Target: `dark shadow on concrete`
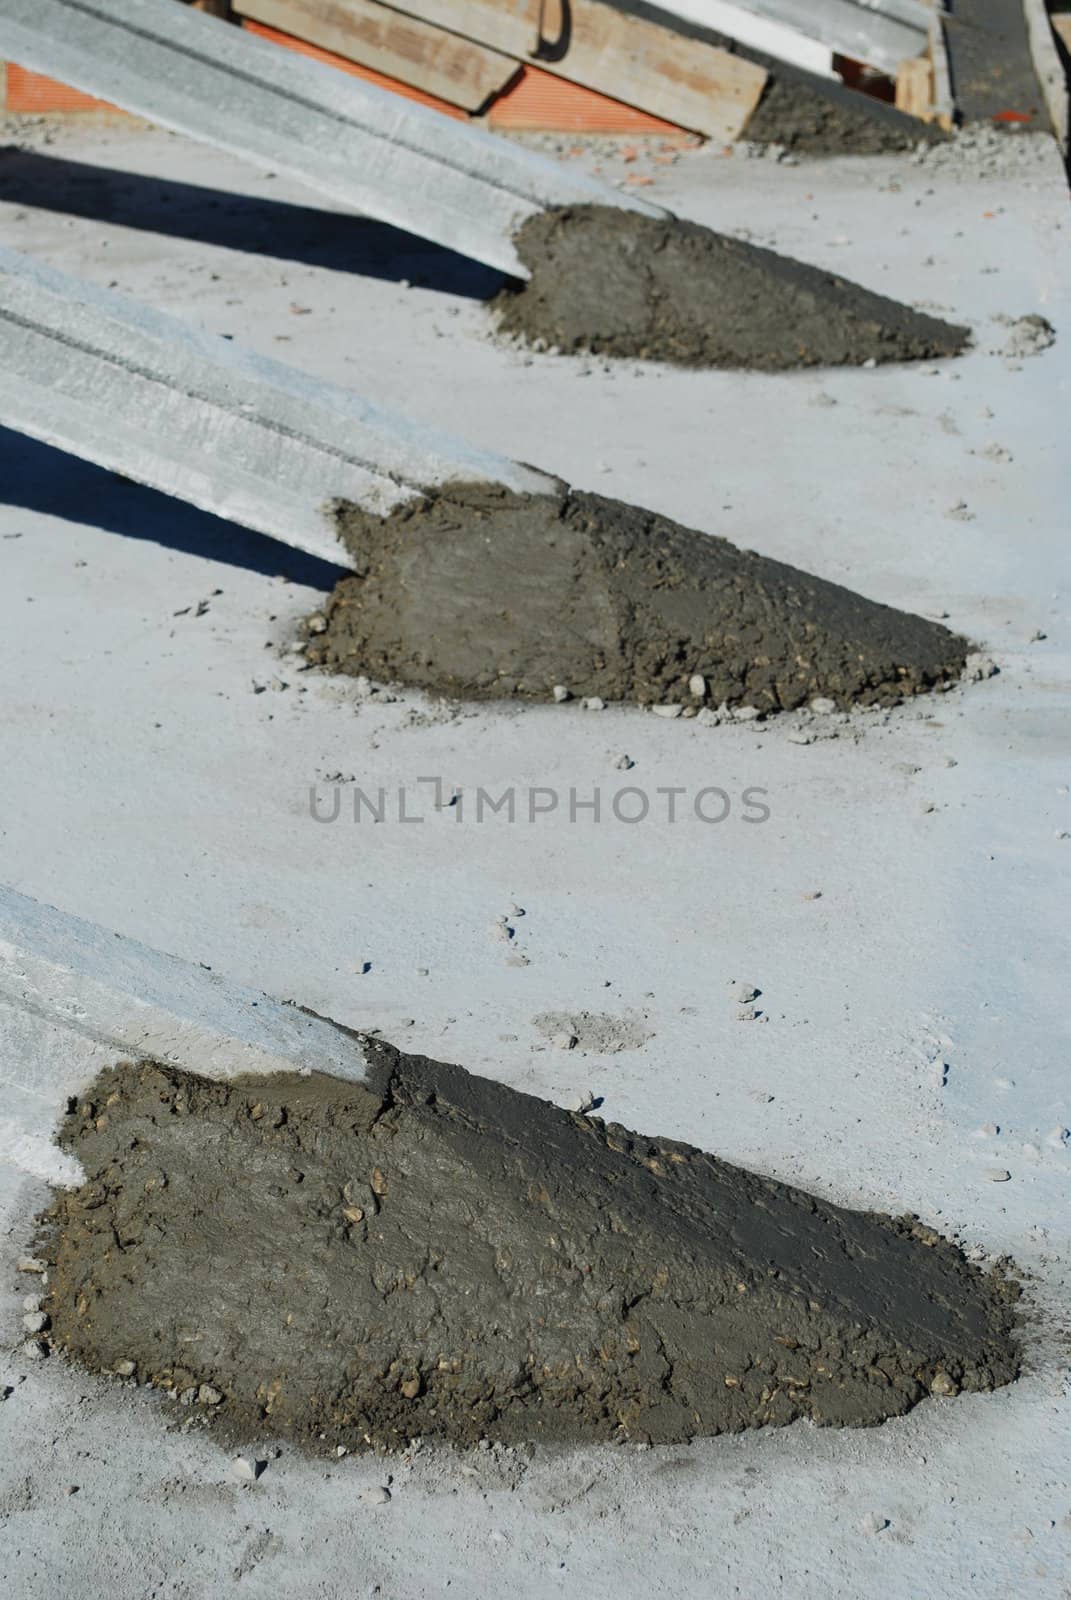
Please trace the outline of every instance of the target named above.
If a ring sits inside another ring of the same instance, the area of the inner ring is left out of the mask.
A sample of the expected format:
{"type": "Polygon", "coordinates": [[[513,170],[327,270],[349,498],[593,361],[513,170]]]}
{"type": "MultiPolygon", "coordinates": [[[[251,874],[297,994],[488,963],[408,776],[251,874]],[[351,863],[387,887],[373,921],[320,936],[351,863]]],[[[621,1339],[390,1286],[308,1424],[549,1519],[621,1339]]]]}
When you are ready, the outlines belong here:
{"type": "Polygon", "coordinates": [[[251,253],[389,281],[407,280],[410,284],[476,300],[489,299],[502,286],[503,274],[450,250],[371,218],[292,203],[232,194],[204,186],[143,175],[8,146],[0,149],[0,201],[251,253]]]}
{"type": "Polygon", "coordinates": [[[293,549],[269,537],[247,529],[13,431],[0,427],[0,501],[8,505],[95,527],[131,539],[146,540],[186,554],[203,557],[268,576],[283,575],[297,583],[325,591],[330,591],[346,569],[293,549]]]}

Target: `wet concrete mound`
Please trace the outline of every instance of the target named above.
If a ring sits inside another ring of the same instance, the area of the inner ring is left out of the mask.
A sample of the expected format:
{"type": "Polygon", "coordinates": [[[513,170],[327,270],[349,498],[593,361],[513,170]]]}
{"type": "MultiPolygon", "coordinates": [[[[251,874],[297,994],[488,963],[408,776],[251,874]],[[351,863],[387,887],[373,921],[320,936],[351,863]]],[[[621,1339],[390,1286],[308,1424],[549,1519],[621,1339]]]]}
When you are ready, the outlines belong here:
{"type": "Polygon", "coordinates": [[[822,269],[672,217],[649,217],[612,207],[572,206],[543,211],[525,220],[515,239],[518,254],[532,275],[526,283],[506,286],[491,304],[503,332],[570,352],[587,351],[609,356],[656,360],[688,367],[722,367],[770,371],[805,367],[897,362],[957,355],[968,344],[969,331],[912,309],[822,269]]]}
{"type": "Polygon", "coordinates": [[[753,706],[764,712],[796,708],[819,694],[842,704],[888,702],[959,677],[968,645],[939,624],[878,604],[841,587],[623,502],[562,487],[560,492],[532,496],[474,483],[435,490],[381,518],[349,505],[338,508],[338,525],[358,575],[341,579],[309,639],[307,657],[313,664],[465,698],[549,697],[557,684],[576,694],[645,703],[696,703],[689,682],[701,675],[710,703],[753,706]]]}
{"type": "Polygon", "coordinates": [[[735,1167],[692,1147],[570,1112],[453,1067],[364,1040],[370,1067],[366,1084],[296,1074],[216,1082],[146,1061],[107,1068],[69,1113],[60,1138],[88,1175],[82,1189],[57,1193],[37,1247],[49,1263],[47,1306],[54,1345],[88,1367],[153,1383],[232,1429],[282,1434],[317,1450],[403,1443],[415,1435],[446,1440],[675,1441],[807,1417],[821,1424],[870,1425],[904,1412],[926,1396],[992,1388],[1016,1377],[1015,1284],[972,1266],[955,1246],[914,1220],[850,1211],[735,1167]]]}

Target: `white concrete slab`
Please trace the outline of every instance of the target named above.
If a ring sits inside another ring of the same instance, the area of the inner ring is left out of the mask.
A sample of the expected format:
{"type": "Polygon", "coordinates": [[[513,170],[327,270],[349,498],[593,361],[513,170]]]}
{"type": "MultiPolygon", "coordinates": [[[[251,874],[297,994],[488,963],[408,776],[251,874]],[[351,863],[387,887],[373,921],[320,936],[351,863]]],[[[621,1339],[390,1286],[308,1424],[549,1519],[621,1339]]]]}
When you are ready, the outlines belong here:
{"type": "MultiPolygon", "coordinates": [[[[590,1086],[624,1124],[684,1138],[848,1204],[912,1211],[991,1257],[1007,1252],[1029,1272],[1026,1375],[1010,1389],[932,1407],[866,1434],[778,1429],[677,1450],[541,1453],[532,1461],[426,1451],[391,1462],[307,1463],[285,1452],[251,1489],[230,1483],[226,1457],[200,1435],[165,1432],[152,1398],[6,1353],[0,1473],[4,1565],[15,1600],[46,1594],[317,1596],[587,1598],[789,1594],[796,1600],[1024,1595],[1063,1600],[1071,1542],[1071,1398],[1067,1382],[1069,1125],[1066,971],[1071,702],[1064,430],[1071,371],[1068,194],[1059,159],[1016,135],[973,166],[895,158],[788,165],[701,152],[672,164],[598,157],[611,182],[641,170],[665,203],[973,324],[976,350],[943,366],[766,377],[555,360],[498,347],[433,251],[302,209],[299,190],[220,158],[208,179],[197,151],[162,133],[61,134],[39,129],[34,158],[0,157],[0,223],[11,242],[334,382],[374,374],[374,399],[521,460],[552,460],[571,481],[658,509],[896,604],[945,613],[995,655],[1001,675],[938,700],[818,726],[814,744],[794,744],[784,724],[710,729],[621,709],[452,707],[304,673],[284,648],[318,592],[291,553],[234,530],[223,562],[218,523],[13,435],[0,437],[0,876],[23,892],[268,992],[563,1102],[590,1086]],[[574,1008],[639,1019],[652,1035],[643,1048],[592,1054],[551,1049],[537,1017],[574,1008]],[[1005,318],[1036,312],[1057,326],[1057,343],[1032,359],[1007,360],[1005,318]],[[625,784],[649,797],[648,820],[625,826],[606,811],[625,784]],[[695,791],[717,784],[732,801],[724,824],[696,820],[695,791]],[[757,983],[766,1021],[738,1023],[731,980],[757,983]],[[475,789],[519,795],[518,820],[475,811],[475,789]],[[355,788],[390,801],[385,821],[352,820],[355,788]],[[766,789],[767,822],[743,821],[743,788],[766,789]],[[393,1499],[374,1509],[359,1497],[390,1473],[393,1499]],[[533,788],[559,801],[527,821],[533,788]],[[569,806],[600,790],[604,818],[569,806]]],[[[0,1010],[3,1058],[60,1055],[78,1079],[107,1057],[101,1046],[0,1010]]],[[[44,1185],[9,1171],[3,1196],[8,1262],[24,1251],[44,1185]]],[[[3,1326],[13,1330],[26,1279],[3,1270],[3,1326]]]]}

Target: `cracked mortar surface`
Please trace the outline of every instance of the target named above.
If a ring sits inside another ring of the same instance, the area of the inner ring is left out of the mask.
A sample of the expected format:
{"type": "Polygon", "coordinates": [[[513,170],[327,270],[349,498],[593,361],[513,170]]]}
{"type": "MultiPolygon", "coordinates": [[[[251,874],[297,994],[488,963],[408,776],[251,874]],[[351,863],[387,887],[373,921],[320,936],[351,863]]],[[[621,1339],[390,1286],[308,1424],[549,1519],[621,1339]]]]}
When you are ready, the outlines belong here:
{"type": "Polygon", "coordinates": [[[382,518],[348,505],[337,509],[339,531],[358,573],[340,580],[325,611],[327,630],[310,638],[306,658],[314,664],[468,698],[549,697],[555,685],[603,699],[694,704],[688,680],[700,673],[712,703],[749,704],[763,711],[792,709],[821,694],[842,703],[886,703],[959,677],[968,644],[939,624],[877,603],[841,587],[619,501],[562,487],[558,494],[528,495],[472,483],[431,491],[382,518]]]}
{"type": "Polygon", "coordinates": [[[678,1143],[578,1115],[459,1069],[367,1039],[368,1083],[290,1074],[215,1082],[146,1060],[105,1069],[67,1116],[60,1142],[84,1164],[86,1184],[57,1194],[41,1251],[50,1262],[47,1307],[57,1345],[90,1369],[128,1372],[188,1399],[205,1384],[223,1430],[264,1425],[313,1449],[404,1444],[416,1436],[453,1442],[634,1439],[663,1443],[808,1417],[819,1424],[870,1425],[906,1411],[926,1395],[993,1388],[1016,1377],[1015,1283],[970,1265],[957,1247],[914,1220],[846,1210],[678,1143]]]}
{"type": "Polygon", "coordinates": [[[929,359],[960,354],[970,340],[968,330],[904,305],[814,266],[677,218],[653,218],[603,205],[550,208],[527,219],[515,237],[516,251],[532,275],[526,283],[506,286],[491,303],[503,332],[570,352],[585,350],[602,355],[657,360],[684,366],[773,370],[929,359]]]}

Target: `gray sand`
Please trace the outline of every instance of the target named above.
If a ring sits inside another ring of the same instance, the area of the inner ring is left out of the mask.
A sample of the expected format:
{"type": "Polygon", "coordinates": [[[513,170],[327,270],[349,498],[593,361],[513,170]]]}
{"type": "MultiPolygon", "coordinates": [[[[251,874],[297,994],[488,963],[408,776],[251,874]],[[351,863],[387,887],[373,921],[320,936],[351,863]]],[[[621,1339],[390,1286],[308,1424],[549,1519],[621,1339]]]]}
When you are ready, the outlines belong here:
{"type": "Polygon", "coordinates": [[[821,694],[842,705],[893,701],[959,677],[968,645],[939,624],[877,604],[841,587],[621,502],[564,488],[556,495],[528,496],[485,485],[455,485],[401,507],[384,520],[351,506],[339,508],[339,527],[358,575],[341,579],[325,609],[327,630],[310,638],[306,655],[311,663],[464,698],[549,697],[555,685],[608,700],[694,704],[688,679],[703,675],[712,704],[751,705],[762,711],[793,709],[821,694]]]}
{"type": "Polygon", "coordinates": [[[56,1347],[93,1370],[120,1371],[198,1405],[226,1431],[270,1430],[317,1450],[406,1443],[414,1435],[449,1440],[673,1440],[807,1418],[822,1424],[873,1425],[928,1396],[991,1388],[1016,1377],[1015,1284],[970,1265],[956,1247],[913,1220],[848,1211],[680,1144],[570,1113],[486,1079],[367,1040],[368,1087],[323,1076],[280,1075],[218,1083],[147,1061],[106,1069],[68,1114],[60,1139],[88,1173],[80,1191],[58,1192],[36,1248],[50,1263],[46,1306],[56,1347]]]}
{"type": "Polygon", "coordinates": [[[651,218],[611,207],[574,205],[541,212],[526,220],[515,238],[518,253],[532,274],[527,283],[506,286],[492,303],[504,332],[571,352],[585,350],[604,355],[657,360],[689,367],[741,368],[768,371],[792,368],[932,359],[961,353],[969,339],[968,330],[914,310],[823,270],[679,219],[651,218]]]}

